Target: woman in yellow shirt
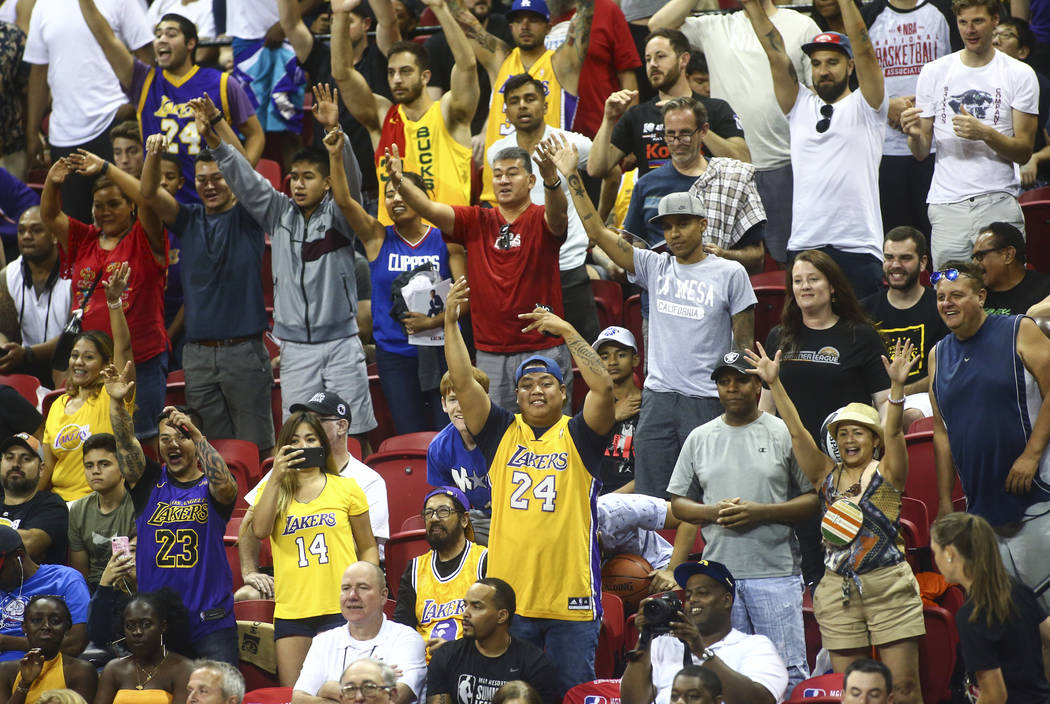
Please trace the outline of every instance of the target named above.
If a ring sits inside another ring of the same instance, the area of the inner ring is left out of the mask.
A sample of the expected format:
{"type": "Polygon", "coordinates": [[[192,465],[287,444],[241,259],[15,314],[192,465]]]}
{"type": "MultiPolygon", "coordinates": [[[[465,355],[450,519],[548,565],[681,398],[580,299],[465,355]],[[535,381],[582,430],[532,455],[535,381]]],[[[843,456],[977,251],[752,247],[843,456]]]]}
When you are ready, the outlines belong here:
{"type": "Polygon", "coordinates": [[[360,560],[379,564],[378,548],[371,529],[366,498],[356,480],[340,476],[321,421],[309,413],[295,413],[285,423],[278,438],[271,479],[261,488],[257,502],[245,517],[257,539],[270,538],[273,555],[275,592],[274,632],[278,674],[282,686],[294,686],[313,637],[318,633],[345,624],[339,605],[341,576],[347,566],[360,560]]]}
{"type": "MultiPolygon", "coordinates": [[[[65,393],[56,400],[49,410],[44,434],[45,465],[40,478],[40,488],[52,490],[68,502],[91,493],[83,470],[82,443],[94,433],[112,433],[109,409],[110,398],[103,385],[102,369],[111,363],[124,372],[124,380],[134,382],[135,374],[128,325],[124,314],[122,297],[128,286],[130,268],[126,261],[103,283],[113,335],[112,341],[104,332],[97,330],[82,331],[77,337],[70,353],[65,393]]],[[[129,412],[133,402],[129,396],[129,412]]]]}

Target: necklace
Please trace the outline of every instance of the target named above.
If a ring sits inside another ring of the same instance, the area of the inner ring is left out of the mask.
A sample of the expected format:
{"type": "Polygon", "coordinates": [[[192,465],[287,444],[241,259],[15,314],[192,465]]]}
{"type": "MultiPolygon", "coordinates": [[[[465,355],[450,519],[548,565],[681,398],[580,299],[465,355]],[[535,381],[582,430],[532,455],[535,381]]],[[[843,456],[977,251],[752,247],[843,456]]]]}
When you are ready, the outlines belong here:
{"type": "Polygon", "coordinates": [[[861,479],[863,478],[864,470],[862,470],[860,475],[855,482],[850,485],[844,492],[839,490],[839,486],[842,478],[845,472],[845,466],[840,465],[838,478],[836,482],[836,491],[841,495],[847,497],[855,497],[861,493],[861,479]]]}
{"type": "Polygon", "coordinates": [[[138,683],[135,688],[138,690],[143,690],[145,685],[151,681],[167,657],[166,647],[162,646],[163,652],[163,656],[161,660],[157,665],[153,667],[152,671],[148,671],[140,666],[132,655],[132,660],[136,667],[136,678],[138,683]],[[146,676],[145,680],[141,679],[144,673],[146,676]]]}

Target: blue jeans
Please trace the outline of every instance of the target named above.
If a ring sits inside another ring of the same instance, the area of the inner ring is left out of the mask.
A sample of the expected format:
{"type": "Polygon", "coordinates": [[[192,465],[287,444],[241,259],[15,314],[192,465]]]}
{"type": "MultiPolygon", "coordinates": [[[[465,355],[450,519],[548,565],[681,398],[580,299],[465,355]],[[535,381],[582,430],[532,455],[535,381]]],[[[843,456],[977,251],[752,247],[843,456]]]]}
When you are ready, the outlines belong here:
{"type": "Polygon", "coordinates": [[[380,383],[394,422],[397,435],[438,429],[447,423],[447,417],[441,409],[440,394],[436,389],[429,391],[422,391],[420,387],[418,357],[410,357],[387,351],[376,344],[376,361],[380,383]],[[438,418],[442,419],[440,425],[434,425],[438,418]]]}
{"type": "MultiPolygon", "coordinates": [[[[827,245],[816,249],[827,254],[836,262],[852,285],[856,296],[859,300],[876,293],[883,279],[882,262],[872,254],[848,252],[827,245]]],[[[789,250],[788,255],[789,262],[793,260],[801,251],[789,250]]]]}
{"type": "Polygon", "coordinates": [[[582,622],[525,617],[515,614],[510,626],[511,635],[530,642],[545,650],[558,672],[560,689],[562,695],[575,685],[595,679],[594,663],[599,634],[600,624],[598,620],[582,622]]]}
{"type": "Polygon", "coordinates": [[[168,352],[165,350],[152,358],[136,364],[135,403],[134,428],[137,439],[147,439],[159,435],[157,419],[165,405],[168,365],[168,352]]]}
{"type": "Polygon", "coordinates": [[[800,576],[743,579],[736,581],[736,594],[732,609],[732,627],[747,634],[757,634],[765,636],[771,640],[786,666],[789,679],[784,698],[788,698],[796,685],[809,677],[802,609],[803,583],[800,576]]]}
{"type": "Polygon", "coordinates": [[[215,660],[228,663],[235,667],[239,666],[239,658],[238,635],[236,627],[219,629],[196,640],[194,644],[194,651],[197,658],[215,660]]]}

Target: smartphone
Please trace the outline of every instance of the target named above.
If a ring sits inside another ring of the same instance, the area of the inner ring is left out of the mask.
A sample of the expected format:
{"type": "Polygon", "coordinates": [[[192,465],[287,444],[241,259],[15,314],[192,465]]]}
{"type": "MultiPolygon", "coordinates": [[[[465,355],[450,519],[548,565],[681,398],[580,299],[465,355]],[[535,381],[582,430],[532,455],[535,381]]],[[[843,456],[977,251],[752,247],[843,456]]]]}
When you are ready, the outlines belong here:
{"type": "Polygon", "coordinates": [[[126,536],[115,536],[111,538],[111,548],[114,555],[122,553],[130,553],[130,547],[129,538],[126,536]]]}
{"type": "Polygon", "coordinates": [[[320,447],[306,447],[299,448],[302,452],[302,463],[296,466],[296,469],[317,468],[324,468],[326,460],[324,448],[320,447]]]}

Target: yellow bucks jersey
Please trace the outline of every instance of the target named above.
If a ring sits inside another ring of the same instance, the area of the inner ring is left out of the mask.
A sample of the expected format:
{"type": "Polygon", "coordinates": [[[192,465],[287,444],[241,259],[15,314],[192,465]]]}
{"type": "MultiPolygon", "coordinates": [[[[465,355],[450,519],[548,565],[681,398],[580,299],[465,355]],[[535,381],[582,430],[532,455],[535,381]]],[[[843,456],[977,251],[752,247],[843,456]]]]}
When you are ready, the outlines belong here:
{"type": "Polygon", "coordinates": [[[514,587],[517,599],[517,613],[527,617],[580,621],[593,620],[600,615],[599,549],[596,537],[596,500],[599,483],[588,471],[569,429],[570,416],[564,416],[540,436],[517,413],[500,440],[489,469],[492,492],[492,520],[490,532],[488,576],[502,578],[514,587]]]}
{"type": "Polygon", "coordinates": [[[349,517],[367,513],[368,503],[364,493],[355,479],[327,474],[325,486],[318,497],[305,504],[293,499],[285,512],[278,514],[271,536],[274,568],[275,593],[275,618],[298,619],[338,613],[341,576],[347,566],[358,560],[354,538],[349,523],[349,517]]]}
{"type": "Polygon", "coordinates": [[[457,142],[448,130],[442,114],[440,101],[435,101],[417,121],[408,120],[402,105],[392,105],[385,118],[376,152],[376,166],[379,183],[378,219],[384,226],[394,224],[385,209],[385,186],[388,180],[385,164],[385,150],[396,144],[403,159],[403,171],[419,173],[430,192],[431,200],[450,205],[470,205],[470,186],[471,148],[457,142]]]}
{"type": "MultiPolygon", "coordinates": [[[[511,76],[527,73],[543,83],[546,93],[546,108],[545,123],[556,128],[571,130],[578,98],[564,90],[556,77],[552,61],[555,51],[549,49],[526,71],[521,60],[520,49],[514,48],[502,64],[491,94],[489,116],[487,123],[485,145],[485,155],[494,142],[514,132],[514,128],[505,117],[504,85],[511,76]]],[[[482,179],[482,199],[495,204],[491,168],[486,157],[482,179]]]]}
{"type": "Polygon", "coordinates": [[[484,576],[484,559],[488,552],[486,548],[468,541],[454,572],[443,578],[438,575],[436,567],[437,553],[432,551],[413,558],[411,569],[412,583],[416,593],[415,612],[417,623],[417,630],[424,639],[439,638],[449,641],[462,637],[462,616],[465,606],[464,597],[469,587],[484,576]]]}

